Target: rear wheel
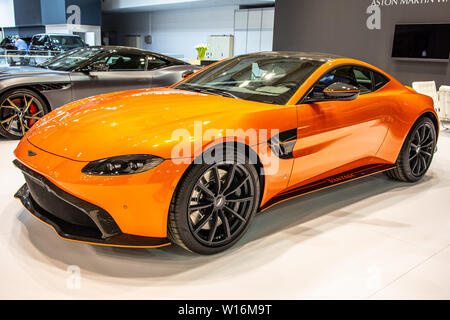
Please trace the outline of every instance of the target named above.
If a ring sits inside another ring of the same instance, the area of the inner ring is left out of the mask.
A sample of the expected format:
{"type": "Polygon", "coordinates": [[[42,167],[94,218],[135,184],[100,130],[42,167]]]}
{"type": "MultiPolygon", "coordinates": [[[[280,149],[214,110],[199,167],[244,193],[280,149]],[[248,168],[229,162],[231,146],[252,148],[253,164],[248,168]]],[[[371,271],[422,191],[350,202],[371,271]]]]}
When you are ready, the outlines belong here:
{"type": "Polygon", "coordinates": [[[248,228],[258,208],[260,193],[259,179],[255,167],[249,164],[246,158],[236,154],[238,161],[228,162],[223,161],[212,165],[194,165],[186,175],[173,198],[169,214],[168,227],[169,238],[175,243],[190,251],[201,254],[214,254],[222,251],[232,246],[241,238],[248,228]]]}
{"type": "Polygon", "coordinates": [[[387,172],[388,176],[394,179],[407,182],[415,182],[421,179],[426,173],[432,161],[436,145],[436,131],[432,120],[427,117],[419,119],[411,130],[406,139],[396,162],[396,168],[387,172]]]}
{"type": "Polygon", "coordinates": [[[44,115],[49,112],[48,107],[42,98],[33,91],[25,89],[19,89],[7,92],[0,97],[0,134],[5,137],[11,139],[21,139],[30,128],[44,115]]]}

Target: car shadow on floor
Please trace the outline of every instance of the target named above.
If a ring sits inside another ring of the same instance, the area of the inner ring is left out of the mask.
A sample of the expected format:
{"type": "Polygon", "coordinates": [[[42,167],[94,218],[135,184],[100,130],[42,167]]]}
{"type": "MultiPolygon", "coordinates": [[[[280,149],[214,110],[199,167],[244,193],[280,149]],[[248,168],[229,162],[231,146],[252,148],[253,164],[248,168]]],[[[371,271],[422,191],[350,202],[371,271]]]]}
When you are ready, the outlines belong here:
{"type": "Polygon", "coordinates": [[[252,268],[267,263],[299,243],[340,226],[351,224],[357,224],[383,226],[394,228],[405,228],[409,225],[379,218],[372,218],[371,214],[402,201],[406,201],[417,193],[424,192],[439,183],[439,174],[431,171],[422,181],[414,185],[390,180],[383,174],[379,174],[293,199],[280,204],[256,216],[247,234],[232,248],[225,252],[212,256],[201,256],[187,252],[176,246],[172,246],[156,249],[133,249],[106,247],[75,243],[62,240],[48,227],[39,223],[23,210],[18,216],[24,227],[23,236],[17,245],[34,257],[47,263],[50,258],[51,263],[64,270],[70,265],[76,265],[80,267],[85,277],[91,276],[96,279],[101,275],[120,279],[127,279],[127,283],[135,281],[135,285],[148,285],[144,278],[156,279],[163,276],[165,283],[177,283],[181,278],[169,276],[181,276],[188,273],[188,278],[209,282],[214,275],[221,278],[232,277],[238,272],[251,272],[252,268]],[[204,269],[207,264],[207,270],[215,270],[215,273],[205,274],[204,269]],[[29,242],[39,251],[29,249],[29,242]]]}

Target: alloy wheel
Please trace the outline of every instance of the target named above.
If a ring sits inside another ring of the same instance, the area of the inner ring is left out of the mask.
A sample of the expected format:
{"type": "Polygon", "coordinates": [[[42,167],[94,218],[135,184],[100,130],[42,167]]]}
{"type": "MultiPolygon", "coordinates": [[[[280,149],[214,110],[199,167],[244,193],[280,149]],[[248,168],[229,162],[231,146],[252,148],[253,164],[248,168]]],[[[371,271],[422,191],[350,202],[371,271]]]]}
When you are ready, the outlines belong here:
{"type": "Polygon", "coordinates": [[[211,247],[222,246],[234,240],[240,233],[247,223],[251,215],[255,199],[255,193],[254,186],[251,180],[249,171],[245,166],[233,163],[229,164],[224,163],[214,165],[205,171],[193,188],[188,206],[188,222],[191,232],[197,241],[206,246],[211,247]]]}
{"type": "Polygon", "coordinates": [[[1,102],[0,109],[0,124],[5,131],[14,136],[21,137],[45,114],[42,103],[32,95],[24,93],[19,93],[17,94],[13,93],[1,102]]]}
{"type": "Polygon", "coordinates": [[[414,133],[413,137],[410,144],[409,151],[409,164],[412,172],[414,176],[421,176],[428,168],[431,162],[434,150],[433,150],[435,142],[432,132],[432,129],[428,123],[424,123],[418,127],[414,133]]]}

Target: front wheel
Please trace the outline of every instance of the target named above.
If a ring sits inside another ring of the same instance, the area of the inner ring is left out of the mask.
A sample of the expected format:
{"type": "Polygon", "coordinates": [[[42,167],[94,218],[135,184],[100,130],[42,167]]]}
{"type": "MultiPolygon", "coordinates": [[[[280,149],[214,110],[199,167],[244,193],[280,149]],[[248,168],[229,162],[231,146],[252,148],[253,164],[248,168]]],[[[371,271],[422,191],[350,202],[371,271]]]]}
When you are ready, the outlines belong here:
{"type": "Polygon", "coordinates": [[[257,210],[259,204],[260,190],[258,175],[254,166],[249,164],[246,158],[237,154],[237,161],[229,162],[224,161],[210,165],[193,165],[179,186],[173,198],[169,214],[168,227],[169,238],[178,245],[190,251],[201,254],[214,254],[225,250],[235,244],[247,230],[257,210]]]}
{"type": "Polygon", "coordinates": [[[421,179],[426,173],[432,161],[436,145],[436,140],[437,134],[432,120],[427,117],[425,117],[418,120],[411,130],[406,139],[396,162],[396,168],[387,172],[388,176],[394,179],[406,182],[415,182],[421,179]]]}
{"type": "Polygon", "coordinates": [[[27,89],[20,89],[7,92],[0,97],[0,134],[6,138],[11,139],[21,139],[30,128],[44,115],[48,112],[48,108],[44,100],[39,95],[32,91],[27,89]]]}

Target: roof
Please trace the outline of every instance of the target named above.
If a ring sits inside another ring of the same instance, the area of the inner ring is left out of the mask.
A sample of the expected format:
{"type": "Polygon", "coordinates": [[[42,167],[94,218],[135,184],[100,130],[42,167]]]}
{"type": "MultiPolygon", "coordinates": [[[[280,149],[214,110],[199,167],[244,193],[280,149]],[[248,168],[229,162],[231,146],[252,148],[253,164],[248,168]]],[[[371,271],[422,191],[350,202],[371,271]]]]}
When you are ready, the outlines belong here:
{"type": "Polygon", "coordinates": [[[138,54],[144,54],[158,56],[171,61],[180,63],[181,64],[189,64],[183,61],[163,54],[152,52],[150,51],[137,48],[121,46],[90,46],[88,47],[83,48],[84,50],[95,49],[99,49],[105,52],[118,51],[125,52],[133,54],[133,53],[138,54]]]}
{"type": "Polygon", "coordinates": [[[88,47],[91,48],[102,49],[106,51],[119,50],[125,50],[131,52],[137,52],[154,53],[149,51],[137,48],[132,47],[120,46],[109,46],[103,45],[105,46],[100,46],[96,45],[98,46],[92,46],[88,47]]]}
{"type": "Polygon", "coordinates": [[[80,37],[80,36],[72,34],[56,33],[41,33],[33,35],[36,36],[41,36],[45,35],[50,36],[59,36],[76,37],[80,37]]]}
{"type": "Polygon", "coordinates": [[[332,54],[312,52],[304,52],[282,51],[275,51],[271,52],[267,51],[269,52],[259,52],[243,55],[246,56],[269,56],[290,57],[301,58],[317,60],[322,60],[329,61],[342,58],[344,57],[332,54]]]}

